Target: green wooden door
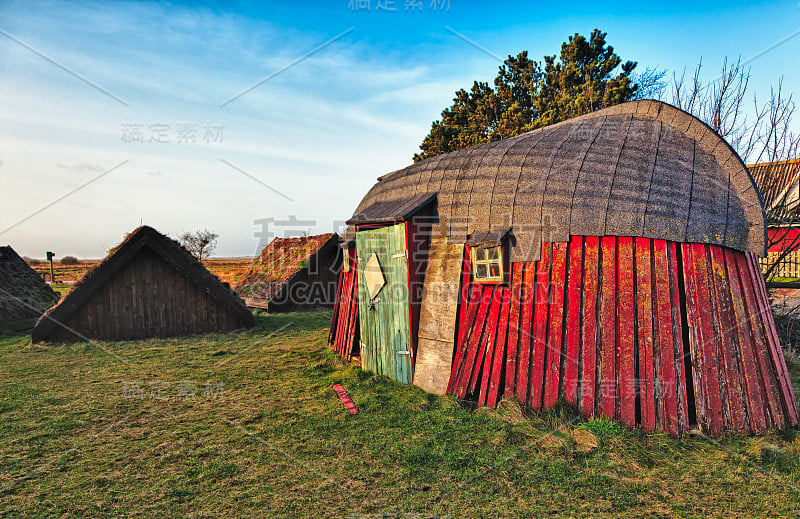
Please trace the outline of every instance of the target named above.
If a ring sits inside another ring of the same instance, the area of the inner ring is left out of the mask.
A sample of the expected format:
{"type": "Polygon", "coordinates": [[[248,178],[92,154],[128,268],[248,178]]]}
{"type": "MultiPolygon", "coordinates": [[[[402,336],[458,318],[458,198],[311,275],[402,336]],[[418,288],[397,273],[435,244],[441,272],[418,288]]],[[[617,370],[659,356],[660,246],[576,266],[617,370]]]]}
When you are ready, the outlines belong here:
{"type": "Polygon", "coordinates": [[[374,229],[358,231],[356,235],[356,245],[358,257],[358,288],[362,366],[369,371],[387,376],[401,383],[412,383],[412,367],[408,287],[408,272],[405,222],[395,225],[374,229]]]}

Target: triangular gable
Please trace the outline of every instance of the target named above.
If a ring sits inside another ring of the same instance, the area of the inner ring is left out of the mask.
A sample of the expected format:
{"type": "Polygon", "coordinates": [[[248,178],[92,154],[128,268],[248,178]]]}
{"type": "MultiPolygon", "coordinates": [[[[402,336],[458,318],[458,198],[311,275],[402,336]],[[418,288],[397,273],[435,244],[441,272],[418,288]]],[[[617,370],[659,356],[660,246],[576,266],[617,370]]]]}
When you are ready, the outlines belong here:
{"type": "Polygon", "coordinates": [[[38,273],[33,270],[10,246],[0,247],[0,325],[7,322],[13,327],[29,327],[51,306],[59,300],[59,295],[49,287],[38,273]]]}
{"type": "Polygon", "coordinates": [[[245,323],[255,323],[252,314],[234,291],[207,270],[203,265],[178,243],[148,226],[143,226],[130,233],[102,262],[86,273],[60,302],[45,313],[39,320],[33,332],[34,341],[46,338],[75,312],[96,292],[101,289],[143,249],[148,248],[161,260],[183,275],[208,295],[214,302],[230,311],[245,323]]]}

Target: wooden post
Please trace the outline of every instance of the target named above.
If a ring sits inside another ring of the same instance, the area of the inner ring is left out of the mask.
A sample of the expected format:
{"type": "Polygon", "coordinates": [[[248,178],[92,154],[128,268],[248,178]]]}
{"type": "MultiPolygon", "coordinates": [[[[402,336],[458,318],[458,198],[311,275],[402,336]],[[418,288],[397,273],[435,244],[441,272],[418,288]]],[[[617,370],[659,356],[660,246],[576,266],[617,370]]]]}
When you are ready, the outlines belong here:
{"type": "Polygon", "coordinates": [[[53,258],[55,255],[55,253],[50,251],[46,252],[48,262],[49,260],[50,265],[50,269],[51,283],[55,283],[54,273],[53,258]]]}

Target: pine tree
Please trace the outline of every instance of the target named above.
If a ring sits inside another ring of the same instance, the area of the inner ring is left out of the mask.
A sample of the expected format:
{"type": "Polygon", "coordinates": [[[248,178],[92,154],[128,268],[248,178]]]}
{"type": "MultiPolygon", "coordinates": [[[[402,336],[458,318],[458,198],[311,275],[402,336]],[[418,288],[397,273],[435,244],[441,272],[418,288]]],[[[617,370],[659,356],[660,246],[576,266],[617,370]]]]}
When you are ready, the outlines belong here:
{"type": "Polygon", "coordinates": [[[499,68],[493,89],[487,83],[475,81],[469,92],[462,89],[457,92],[452,105],[443,111],[441,120],[432,122],[431,130],[420,145],[421,153],[414,155],[415,161],[451,151],[515,136],[530,130],[633,99],[638,88],[631,77],[637,63],[629,61],[624,63],[605,40],[607,34],[595,29],[588,40],[577,33],[562,44],[560,56],[544,56],[544,67],[538,62],[529,59],[527,51],[508,57],[499,68]],[[620,70],[616,75],[612,75],[619,66],[620,70]]]}

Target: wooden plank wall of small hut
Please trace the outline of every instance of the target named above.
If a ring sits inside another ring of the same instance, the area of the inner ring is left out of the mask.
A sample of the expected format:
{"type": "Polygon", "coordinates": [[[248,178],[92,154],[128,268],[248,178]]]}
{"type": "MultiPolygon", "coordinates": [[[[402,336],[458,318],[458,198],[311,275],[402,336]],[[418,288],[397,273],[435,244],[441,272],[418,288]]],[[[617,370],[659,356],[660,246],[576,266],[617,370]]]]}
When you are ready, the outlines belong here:
{"type": "Polygon", "coordinates": [[[347,360],[358,354],[359,329],[358,318],[358,300],[356,270],[357,255],[354,245],[345,251],[350,257],[350,271],[341,270],[329,333],[328,343],[332,346],[338,355],[347,360]]]}
{"type": "Polygon", "coordinates": [[[723,431],[754,433],[798,423],[798,412],[755,255],[713,245],[686,244],[643,238],[575,236],[567,243],[544,243],[539,262],[514,263],[509,286],[475,284],[466,279],[467,296],[462,299],[458,339],[448,393],[492,407],[504,395],[534,409],[550,408],[560,395],[585,417],[603,417],[679,436],[697,423],[706,434],[718,435],[723,431]]]}
{"type": "MultiPolygon", "coordinates": [[[[64,324],[86,337],[110,340],[138,339],[212,332],[224,332],[244,327],[235,315],[212,299],[204,290],[162,260],[145,247],[79,307],[64,324]]],[[[72,334],[62,327],[58,327],[57,338],[72,339],[72,334]]]]}

